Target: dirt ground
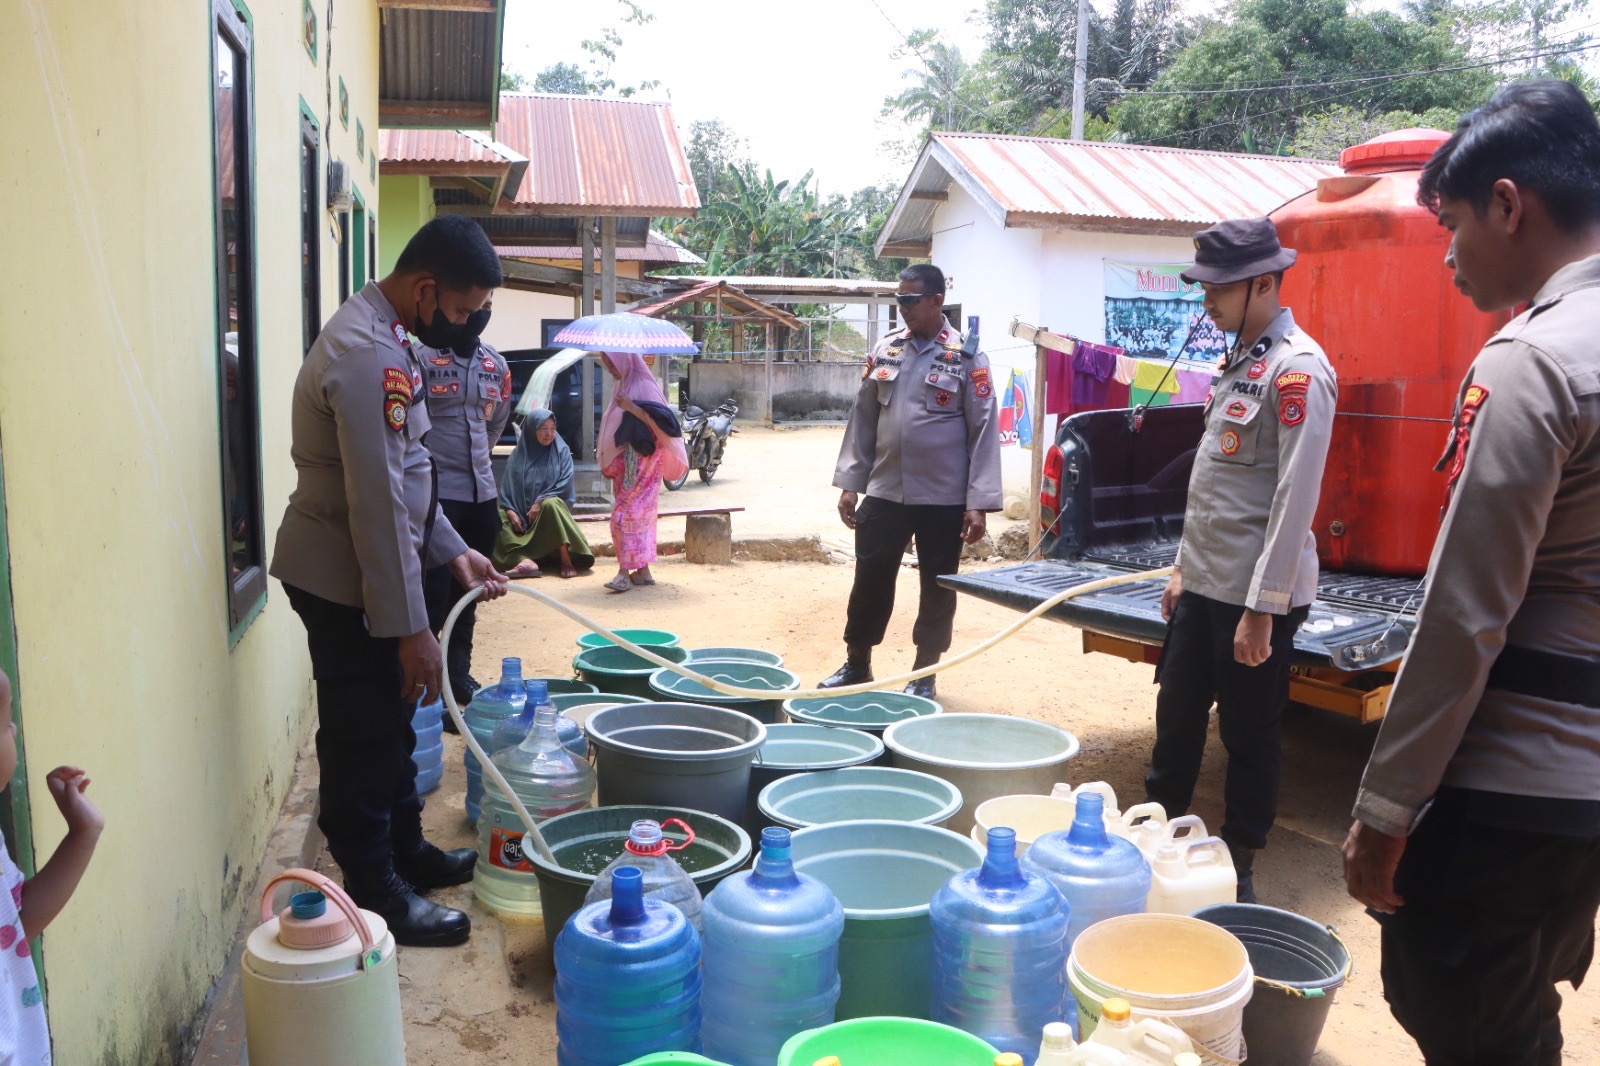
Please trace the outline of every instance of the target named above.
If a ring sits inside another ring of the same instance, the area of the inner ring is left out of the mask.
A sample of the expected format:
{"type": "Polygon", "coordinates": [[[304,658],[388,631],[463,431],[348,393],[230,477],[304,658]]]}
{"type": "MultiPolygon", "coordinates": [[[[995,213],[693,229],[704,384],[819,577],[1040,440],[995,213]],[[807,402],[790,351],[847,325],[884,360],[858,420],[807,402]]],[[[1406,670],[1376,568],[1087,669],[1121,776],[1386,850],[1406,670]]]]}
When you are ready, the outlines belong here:
{"type": "MultiPolygon", "coordinates": [[[[1321,1066],[1421,1063],[1420,1055],[1388,1013],[1379,984],[1376,927],[1344,893],[1338,847],[1349,824],[1349,810],[1376,728],[1323,712],[1294,710],[1285,722],[1285,771],[1278,828],[1256,867],[1262,901],[1335,926],[1354,957],[1354,975],[1333,1006],[1315,1062],[1321,1066]]],[[[679,556],[657,563],[658,586],[617,595],[600,588],[605,576],[525,582],[610,626],[645,625],[679,632],[685,646],[741,645],[778,651],[808,685],[829,673],[841,659],[840,634],[852,570],[843,564],[740,561],[728,566],[690,565],[679,556]]],[[[553,973],[539,924],[503,924],[473,901],[469,886],[442,893],[441,900],[467,909],[475,922],[472,940],[460,949],[401,949],[401,966],[408,1060],[415,1066],[473,1063],[554,1064],[553,973]]],[[[1075,733],[1083,747],[1064,775],[1072,782],[1108,780],[1125,802],[1138,799],[1152,737],[1154,693],[1150,668],[1082,652],[1078,631],[1057,622],[1037,622],[984,657],[939,675],[940,699],[947,711],[1014,714],[1053,723],[1075,733]]],[[[713,484],[663,495],[663,507],[742,503],[748,510],[734,519],[735,536],[817,533],[845,545],[828,482],[840,432],[836,427],[792,431],[746,430],[731,441],[726,465],[713,484]]],[[[536,601],[516,594],[481,611],[475,653],[476,677],[491,681],[502,655],[521,655],[527,674],[568,675],[580,627],[536,601]]],[[[446,735],[446,781],[427,801],[425,819],[430,837],[446,848],[476,843],[464,813],[460,739],[446,735]]],[[[1600,1065],[1600,984],[1599,980],[1566,998],[1567,1062],[1600,1065]]],[[[899,587],[900,606],[878,659],[879,676],[911,665],[910,630],[916,595],[916,572],[904,568],[899,587]]],[[[1014,612],[963,596],[956,620],[956,650],[969,647],[1015,619],[1014,612]]],[[[1212,827],[1220,823],[1223,755],[1214,727],[1194,810],[1212,827]]],[[[676,520],[662,520],[662,540],[682,536],[676,520]]]]}

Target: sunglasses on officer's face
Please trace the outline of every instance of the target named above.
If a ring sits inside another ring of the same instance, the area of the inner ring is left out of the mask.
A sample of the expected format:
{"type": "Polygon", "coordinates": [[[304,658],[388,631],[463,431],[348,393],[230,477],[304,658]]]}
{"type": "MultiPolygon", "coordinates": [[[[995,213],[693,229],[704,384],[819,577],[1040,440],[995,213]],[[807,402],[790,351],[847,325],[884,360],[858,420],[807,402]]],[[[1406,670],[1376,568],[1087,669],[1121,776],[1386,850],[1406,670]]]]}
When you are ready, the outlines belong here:
{"type": "Polygon", "coordinates": [[[897,303],[902,307],[909,307],[915,305],[928,296],[938,294],[916,293],[909,294],[896,294],[897,303]]]}

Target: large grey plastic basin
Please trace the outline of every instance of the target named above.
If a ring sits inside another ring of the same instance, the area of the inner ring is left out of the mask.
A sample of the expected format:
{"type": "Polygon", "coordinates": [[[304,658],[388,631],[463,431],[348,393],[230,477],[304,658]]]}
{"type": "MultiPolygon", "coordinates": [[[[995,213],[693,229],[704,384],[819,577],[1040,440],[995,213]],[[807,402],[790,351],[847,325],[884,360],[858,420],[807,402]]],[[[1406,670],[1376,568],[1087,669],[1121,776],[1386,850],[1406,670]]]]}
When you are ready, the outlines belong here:
{"type": "Polygon", "coordinates": [[[765,737],[765,726],[741,711],[689,703],[636,703],[605,707],[589,715],[582,725],[596,754],[599,805],[656,804],[702,810],[738,823],[743,815],[752,762],[765,737]]]}
{"type": "Polygon", "coordinates": [[[1079,751],[1079,742],[1071,733],[1049,724],[1007,715],[966,713],[938,715],[901,721],[887,728],[883,738],[894,766],[936,775],[956,786],[965,800],[960,811],[946,824],[949,829],[965,835],[972,830],[976,806],[999,795],[1048,794],[1054,783],[1063,779],[1061,766],[1079,751]]]}

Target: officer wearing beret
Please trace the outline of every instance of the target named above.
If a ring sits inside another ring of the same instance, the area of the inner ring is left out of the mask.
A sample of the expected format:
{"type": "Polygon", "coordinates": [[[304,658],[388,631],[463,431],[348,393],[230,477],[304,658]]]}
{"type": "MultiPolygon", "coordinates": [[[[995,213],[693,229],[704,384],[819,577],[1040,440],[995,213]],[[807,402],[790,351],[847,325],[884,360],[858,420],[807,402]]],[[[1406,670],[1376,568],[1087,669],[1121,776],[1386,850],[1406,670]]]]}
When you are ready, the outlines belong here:
{"type": "MultiPolygon", "coordinates": [[[[491,302],[470,316],[451,347],[443,350],[423,347],[420,353],[431,429],[425,441],[438,475],[438,493],[442,512],[470,548],[488,557],[502,525],[492,465],[493,449],[512,413],[512,380],[507,362],[495,348],[480,339],[491,315],[491,302]]],[[[447,680],[458,703],[468,703],[478,686],[470,673],[477,603],[473,601],[457,616],[450,647],[444,649],[447,680]]],[[[429,569],[425,581],[430,628],[438,636],[450,611],[466,590],[444,566],[429,569]]],[[[446,716],[446,730],[454,732],[454,722],[446,716]]]]}
{"type": "Polygon", "coordinates": [[[1222,831],[1239,876],[1238,899],[1254,903],[1253,862],[1275,820],[1281,760],[1280,717],[1286,704],[1293,639],[1316,595],[1318,564],[1312,528],[1336,404],[1335,374],[1322,351],[1278,302],[1282,273],[1295,262],[1296,252],[1281,247],[1270,218],[1225,221],[1195,236],[1195,264],[1180,276],[1203,287],[1205,311],[1220,330],[1236,336],[1205,406],[1205,428],[1194,460],[1174,573],[1160,602],[1168,629],[1157,670],[1156,736],[1146,794],[1176,816],[1188,810],[1201,765],[1211,704],[1216,703],[1221,737],[1228,754],[1222,831]]]}
{"type": "Polygon", "coordinates": [[[1522,310],[1483,347],[1464,376],[1441,463],[1446,508],[1427,571],[1425,598],[1359,791],[1344,851],[1348,891],[1380,919],[1383,988],[1394,1016],[1419,1045],[1428,1064],[1485,1063],[1542,1066],[1562,1061],[1559,981],[1578,985],[1590,967],[1600,895],[1600,332],[1600,127],[1589,99],[1568,81],[1514,82],[1465,118],[1422,170],[1417,198],[1452,235],[1444,266],[1479,311],[1522,310]]]}
{"type": "MultiPolygon", "coordinates": [[[[906,546],[916,539],[921,601],[913,631],[916,670],[936,663],[951,643],[957,593],[938,584],[938,577],[957,572],[963,543],[976,543],[985,533],[986,513],[1002,507],[997,404],[987,356],[967,348],[943,315],[945,275],[933,264],[917,264],[901,272],[897,299],[906,326],[889,334],[872,351],[848,422],[832,484],[842,490],[838,506],[842,522],[855,531],[856,567],[844,635],[848,661],[819,687],[838,687],[872,681],[871,650],[883,640],[893,608],[895,582],[906,546]]],[[[908,683],[905,691],[932,698],[936,691],[933,675],[908,683]]]]}
{"type": "Polygon", "coordinates": [[[470,880],[474,849],[443,851],[423,839],[411,721],[416,703],[435,699],[441,684],[441,652],[428,624],[422,581],[426,564],[447,565],[463,586],[484,586],[486,599],[505,594],[505,580],[482,554],[469,549],[438,509],[429,454],[422,442],[430,427],[420,364],[407,328],[430,346],[450,348],[460,328],[502,281],[498,258],[478,224],[453,214],[427,222],[408,243],[391,274],[354,294],[331,317],[304,360],[293,394],[291,453],[299,478],[280,526],[271,569],[305,626],[317,691],[321,827],[354,901],[383,917],[401,945],[438,945],[464,942],[471,930],[466,914],[424,899],[417,893],[470,880]]]}

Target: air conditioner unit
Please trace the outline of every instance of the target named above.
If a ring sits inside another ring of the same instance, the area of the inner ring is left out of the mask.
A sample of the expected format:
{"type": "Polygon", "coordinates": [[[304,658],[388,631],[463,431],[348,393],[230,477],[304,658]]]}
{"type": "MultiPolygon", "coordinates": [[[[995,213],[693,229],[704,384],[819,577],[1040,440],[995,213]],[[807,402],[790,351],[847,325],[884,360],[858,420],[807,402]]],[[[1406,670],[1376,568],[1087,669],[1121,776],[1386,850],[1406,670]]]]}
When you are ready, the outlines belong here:
{"type": "Polygon", "coordinates": [[[352,206],[352,195],[350,174],[348,165],[340,160],[329,161],[327,183],[327,209],[337,212],[349,212],[352,206]]]}

